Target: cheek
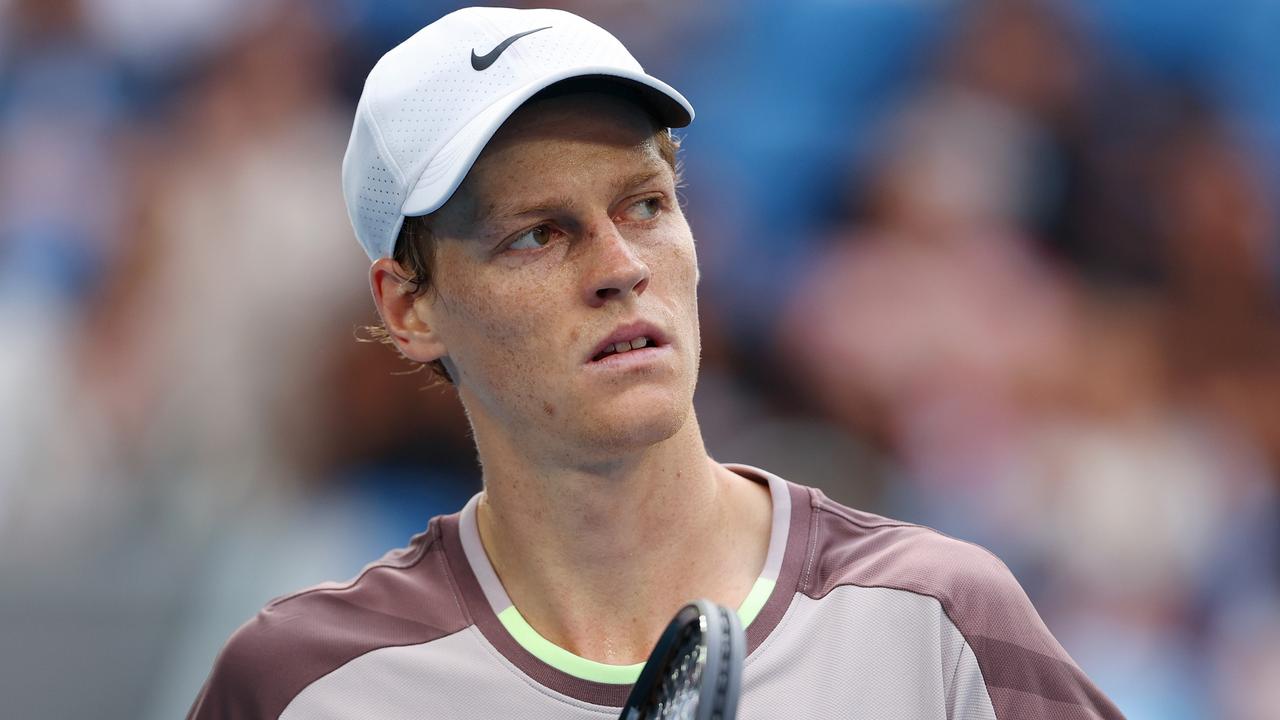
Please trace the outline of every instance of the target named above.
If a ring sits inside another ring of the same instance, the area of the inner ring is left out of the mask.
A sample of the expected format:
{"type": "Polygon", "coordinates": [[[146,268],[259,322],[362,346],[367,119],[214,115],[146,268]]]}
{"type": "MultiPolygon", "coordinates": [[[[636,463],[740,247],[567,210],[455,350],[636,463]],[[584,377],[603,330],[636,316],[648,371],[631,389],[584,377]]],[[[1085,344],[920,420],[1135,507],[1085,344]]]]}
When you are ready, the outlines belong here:
{"type": "Polygon", "coordinates": [[[687,231],[679,234],[679,239],[672,242],[665,250],[653,265],[655,278],[664,278],[672,296],[673,301],[686,306],[686,310],[696,316],[696,298],[700,275],[694,241],[687,231]]]}
{"type": "Polygon", "coordinates": [[[654,246],[654,251],[649,262],[653,277],[651,288],[684,339],[683,345],[696,375],[701,348],[697,296],[699,277],[695,244],[685,225],[662,243],[654,246]]]}
{"type": "Polygon", "coordinates": [[[700,281],[700,270],[698,263],[695,247],[691,239],[687,246],[684,250],[685,264],[686,269],[685,278],[690,287],[690,291],[696,295],[697,287],[700,281]]]}
{"type": "Polygon", "coordinates": [[[552,361],[547,317],[551,299],[542,286],[522,287],[504,287],[500,292],[491,288],[481,278],[442,289],[440,300],[445,311],[442,329],[451,358],[461,373],[461,381],[482,395],[502,396],[506,402],[514,398],[535,395],[537,378],[546,376],[546,366],[552,361]]]}

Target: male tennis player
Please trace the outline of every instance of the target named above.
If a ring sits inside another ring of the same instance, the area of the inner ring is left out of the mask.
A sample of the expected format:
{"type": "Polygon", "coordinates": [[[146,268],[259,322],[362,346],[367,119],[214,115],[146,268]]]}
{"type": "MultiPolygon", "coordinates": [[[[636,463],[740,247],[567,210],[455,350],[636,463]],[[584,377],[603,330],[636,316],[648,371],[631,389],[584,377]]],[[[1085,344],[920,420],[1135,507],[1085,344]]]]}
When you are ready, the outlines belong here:
{"type": "Polygon", "coordinates": [[[682,95],[644,72],[615,37],[579,17],[560,11],[469,8],[443,17],[385,55],[367,78],[343,168],[345,197],[356,236],[372,260],[370,284],[388,336],[405,356],[447,373],[467,410],[483,468],[484,490],[457,514],[432,519],[426,531],[345,583],[314,588],[274,601],[230,639],[191,712],[191,718],[615,718],[648,652],[674,611],[701,596],[737,610],[749,637],[739,714],[743,718],[1120,718],[1051,636],[1006,568],[988,552],[930,530],[849,509],[759,469],[718,463],[707,456],[692,405],[699,355],[695,244],[676,197],[675,146],[667,128],[687,126],[694,112],[682,95]]]}

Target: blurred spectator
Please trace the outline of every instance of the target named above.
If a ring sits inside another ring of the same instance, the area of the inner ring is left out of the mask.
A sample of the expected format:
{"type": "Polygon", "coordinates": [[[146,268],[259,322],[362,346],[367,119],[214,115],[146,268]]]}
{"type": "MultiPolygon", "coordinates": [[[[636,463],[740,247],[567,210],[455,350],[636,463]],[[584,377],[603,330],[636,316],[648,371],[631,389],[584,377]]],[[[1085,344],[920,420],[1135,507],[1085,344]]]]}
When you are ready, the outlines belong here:
{"type": "Polygon", "coordinates": [[[1095,161],[1116,129],[1094,105],[1111,101],[1080,84],[1095,72],[1043,3],[996,0],[977,4],[960,28],[937,78],[888,123],[875,174],[852,204],[863,211],[855,225],[836,230],[801,282],[780,325],[782,361],[797,364],[813,404],[850,431],[873,437],[899,461],[902,474],[891,487],[899,515],[923,521],[991,547],[1023,578],[1059,637],[1118,703],[1136,716],[1195,718],[1208,713],[1214,690],[1195,659],[1214,650],[1198,624],[1235,598],[1275,592],[1276,469],[1259,447],[1280,424],[1272,392],[1280,364],[1270,361],[1277,326],[1268,259],[1276,234],[1258,187],[1207,118],[1183,111],[1168,133],[1169,119],[1146,115],[1142,149],[1095,161]],[[1197,380],[1211,374],[1230,379],[1217,396],[1200,390],[1197,380]],[[1141,182],[1117,196],[1121,177],[1141,182]],[[1130,290],[1102,292],[1100,279],[1130,290]]]}
{"type": "Polygon", "coordinates": [[[235,41],[236,36],[253,32],[282,4],[281,0],[78,0],[87,24],[93,35],[119,59],[145,74],[163,74],[186,68],[235,41]]]}
{"type": "Polygon", "coordinates": [[[1274,272],[1280,234],[1274,198],[1260,180],[1261,174],[1219,121],[1202,107],[1190,106],[1180,113],[1165,135],[1158,167],[1159,182],[1152,186],[1162,208],[1159,239],[1166,253],[1170,276],[1167,290],[1170,335],[1166,349],[1175,366],[1180,394],[1187,400],[1215,413],[1248,433],[1267,450],[1273,467],[1280,468],[1280,301],[1274,272]]]}
{"type": "Polygon", "coordinates": [[[85,34],[77,4],[71,0],[44,2],[24,0],[13,9],[12,40],[0,79],[0,229],[0,285],[10,292],[31,293],[54,300],[75,299],[91,289],[100,264],[116,239],[113,228],[119,160],[109,139],[122,115],[122,81],[109,57],[94,45],[85,34]]]}
{"type": "Polygon", "coordinates": [[[337,108],[323,66],[333,58],[326,31],[300,4],[291,3],[213,60],[179,107],[178,122],[149,157],[154,185],[147,226],[134,229],[135,252],[148,256],[131,267],[142,272],[124,279],[129,291],[112,297],[126,305],[111,314],[121,322],[111,333],[98,335],[94,355],[121,356],[135,384],[121,391],[110,377],[98,389],[145,408],[144,462],[170,463],[147,471],[168,474],[163,467],[211,471],[215,476],[191,481],[228,499],[266,484],[280,488],[298,479],[317,409],[330,391],[319,383],[327,352],[333,352],[335,337],[351,337],[366,291],[357,269],[361,264],[358,249],[352,245],[335,178],[347,122],[337,108]]]}
{"type": "Polygon", "coordinates": [[[36,516],[48,516],[77,501],[81,485],[65,482],[90,463],[75,447],[66,447],[62,433],[76,426],[67,422],[73,400],[67,346],[75,340],[79,309],[97,290],[103,269],[122,240],[118,232],[123,157],[115,141],[124,115],[121,77],[113,60],[87,38],[77,2],[22,0],[11,7],[0,31],[6,38],[0,63],[0,333],[17,340],[0,344],[0,508],[0,534],[20,518],[19,507],[36,516]],[[18,482],[24,478],[41,478],[42,483],[18,482]]]}

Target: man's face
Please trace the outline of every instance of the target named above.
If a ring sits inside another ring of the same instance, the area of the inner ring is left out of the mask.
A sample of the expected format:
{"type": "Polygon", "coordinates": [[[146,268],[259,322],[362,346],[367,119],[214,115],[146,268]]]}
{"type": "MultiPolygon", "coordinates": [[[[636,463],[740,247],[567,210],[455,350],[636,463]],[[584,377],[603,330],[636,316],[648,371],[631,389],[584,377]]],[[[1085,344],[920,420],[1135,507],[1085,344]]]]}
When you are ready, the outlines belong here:
{"type": "Polygon", "coordinates": [[[697,270],[694,242],[676,198],[673,171],[656,150],[652,123],[639,108],[610,96],[581,94],[540,101],[518,111],[492,139],[453,198],[432,217],[431,228],[437,239],[435,290],[420,297],[415,306],[445,345],[450,368],[483,447],[485,432],[503,432],[519,442],[582,458],[638,448],[669,438],[690,418],[700,347],[696,303],[697,270]],[[637,349],[620,352],[619,341],[637,349]]]}

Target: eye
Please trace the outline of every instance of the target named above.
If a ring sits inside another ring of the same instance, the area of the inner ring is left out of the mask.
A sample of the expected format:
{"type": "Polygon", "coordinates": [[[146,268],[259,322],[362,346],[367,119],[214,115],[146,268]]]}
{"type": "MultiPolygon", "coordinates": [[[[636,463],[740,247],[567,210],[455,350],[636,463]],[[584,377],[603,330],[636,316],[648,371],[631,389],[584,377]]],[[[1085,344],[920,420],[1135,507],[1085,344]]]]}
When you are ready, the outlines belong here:
{"type": "Polygon", "coordinates": [[[537,249],[546,245],[550,242],[553,236],[553,231],[549,226],[544,224],[535,227],[525,231],[516,236],[513,241],[506,248],[513,250],[528,250],[537,249]]]}
{"type": "Polygon", "coordinates": [[[625,212],[627,219],[634,221],[644,221],[652,219],[660,213],[662,205],[660,197],[650,197],[638,201],[629,206],[625,212]]]}

